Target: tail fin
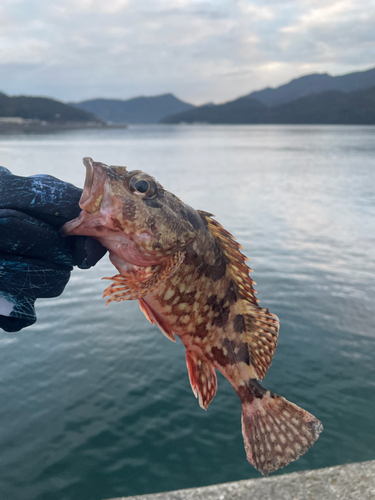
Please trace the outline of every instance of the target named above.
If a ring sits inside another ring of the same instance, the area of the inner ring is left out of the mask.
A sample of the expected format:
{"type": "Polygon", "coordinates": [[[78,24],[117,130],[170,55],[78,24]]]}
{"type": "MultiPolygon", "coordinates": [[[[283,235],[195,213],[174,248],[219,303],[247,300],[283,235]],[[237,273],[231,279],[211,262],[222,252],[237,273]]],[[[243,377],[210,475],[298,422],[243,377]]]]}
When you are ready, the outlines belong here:
{"type": "Polygon", "coordinates": [[[242,413],[242,430],[245,446],[248,461],[265,476],[274,471],[287,465],[292,461],[296,460],[308,450],[318,438],[323,429],[322,423],[311,414],[283,398],[262,387],[256,380],[252,378],[248,391],[248,396],[244,398],[244,392],[240,396],[243,404],[242,413]]]}

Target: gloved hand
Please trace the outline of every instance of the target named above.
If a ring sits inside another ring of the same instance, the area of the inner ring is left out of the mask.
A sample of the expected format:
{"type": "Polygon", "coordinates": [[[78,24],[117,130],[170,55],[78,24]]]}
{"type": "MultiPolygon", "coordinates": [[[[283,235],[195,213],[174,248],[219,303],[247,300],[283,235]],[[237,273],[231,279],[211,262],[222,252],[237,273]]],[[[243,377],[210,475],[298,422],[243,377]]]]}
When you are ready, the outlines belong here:
{"type": "Polygon", "coordinates": [[[36,298],[54,297],[61,294],[70,277],[70,272],[75,265],[83,269],[93,266],[106,253],[106,249],[98,242],[92,238],[83,236],[61,237],[58,233],[59,228],[66,222],[78,216],[80,212],[78,204],[82,191],[70,184],[48,175],[37,175],[29,177],[21,177],[13,175],[5,167],[0,167],[0,328],[14,332],[32,324],[36,321],[34,305],[36,298]]]}

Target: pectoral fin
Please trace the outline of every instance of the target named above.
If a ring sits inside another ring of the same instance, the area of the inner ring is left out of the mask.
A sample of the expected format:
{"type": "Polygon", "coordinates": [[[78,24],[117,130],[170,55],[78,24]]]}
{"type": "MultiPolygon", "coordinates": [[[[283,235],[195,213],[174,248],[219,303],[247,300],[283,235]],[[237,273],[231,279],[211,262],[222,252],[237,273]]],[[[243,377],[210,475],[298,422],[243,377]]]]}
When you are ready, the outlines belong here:
{"type": "Polygon", "coordinates": [[[206,410],[216,393],[217,387],[217,381],[215,369],[213,365],[193,351],[186,349],[186,360],[190,382],[194,395],[199,397],[199,405],[206,410]]]}
{"type": "Polygon", "coordinates": [[[106,303],[107,306],[111,301],[119,302],[125,300],[134,300],[139,299],[152,291],[161,283],[170,277],[176,270],[184,260],[184,252],[177,252],[169,257],[167,261],[161,264],[144,268],[133,268],[125,274],[120,274],[110,278],[102,278],[114,281],[111,285],[104,290],[103,297],[109,297],[106,303]]]}

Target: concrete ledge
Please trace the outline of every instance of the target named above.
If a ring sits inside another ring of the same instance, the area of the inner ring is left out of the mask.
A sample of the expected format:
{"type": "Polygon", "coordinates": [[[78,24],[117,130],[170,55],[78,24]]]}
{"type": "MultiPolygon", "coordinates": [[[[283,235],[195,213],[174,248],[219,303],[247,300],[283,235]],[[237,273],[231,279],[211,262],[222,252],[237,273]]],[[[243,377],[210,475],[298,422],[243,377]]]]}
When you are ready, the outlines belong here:
{"type": "Polygon", "coordinates": [[[267,478],[254,479],[203,487],[153,494],[118,498],[114,500],[255,500],[375,500],[375,460],[371,461],[349,464],[321,469],[293,473],[267,478]]]}

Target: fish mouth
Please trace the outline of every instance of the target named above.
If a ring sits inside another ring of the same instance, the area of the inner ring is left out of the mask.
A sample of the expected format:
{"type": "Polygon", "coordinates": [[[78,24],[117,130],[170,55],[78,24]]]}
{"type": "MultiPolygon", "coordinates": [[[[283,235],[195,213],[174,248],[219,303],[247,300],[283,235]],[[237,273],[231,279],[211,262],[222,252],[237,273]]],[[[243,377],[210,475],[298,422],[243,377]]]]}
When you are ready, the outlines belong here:
{"type": "Polygon", "coordinates": [[[89,236],[97,240],[109,251],[111,259],[120,272],[129,264],[144,267],[160,263],[166,257],[159,255],[155,256],[144,250],[144,246],[152,236],[147,232],[136,235],[129,235],[120,227],[114,227],[112,214],[121,209],[121,201],[111,195],[108,179],[110,172],[110,167],[102,163],[93,161],[91,157],[85,157],[82,162],[86,168],[86,177],[79,205],[82,210],[78,217],[64,224],[60,230],[60,236],[71,236],[76,235],[89,236]]]}
{"type": "Polygon", "coordinates": [[[105,225],[107,221],[107,215],[101,213],[102,203],[106,188],[106,165],[102,163],[93,161],[91,157],[85,157],[82,162],[86,168],[86,174],[84,186],[79,205],[82,211],[78,217],[64,224],[60,230],[61,236],[78,235],[84,235],[95,236],[95,228],[105,225]]]}
{"type": "Polygon", "coordinates": [[[100,211],[104,194],[107,176],[106,175],[107,166],[100,162],[95,162],[89,157],[83,158],[83,163],[86,168],[86,176],[83,191],[79,203],[80,208],[89,214],[95,214],[100,211]]]}

